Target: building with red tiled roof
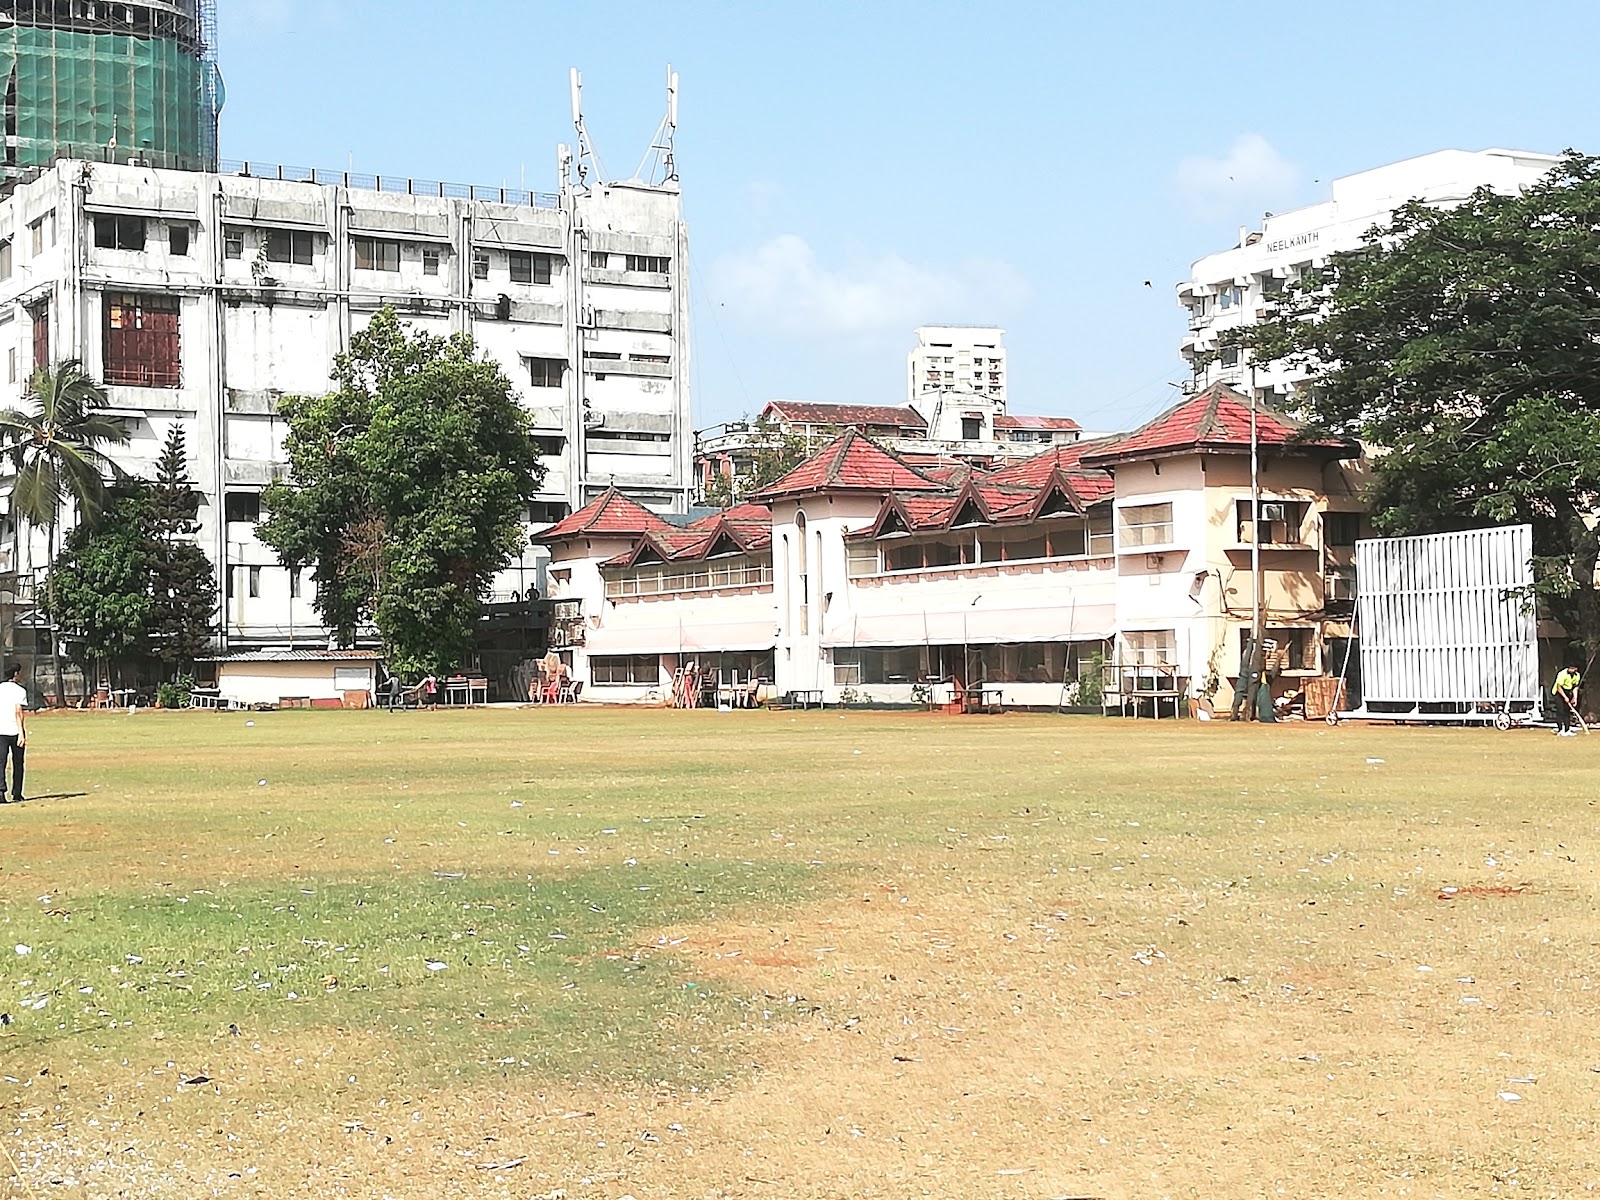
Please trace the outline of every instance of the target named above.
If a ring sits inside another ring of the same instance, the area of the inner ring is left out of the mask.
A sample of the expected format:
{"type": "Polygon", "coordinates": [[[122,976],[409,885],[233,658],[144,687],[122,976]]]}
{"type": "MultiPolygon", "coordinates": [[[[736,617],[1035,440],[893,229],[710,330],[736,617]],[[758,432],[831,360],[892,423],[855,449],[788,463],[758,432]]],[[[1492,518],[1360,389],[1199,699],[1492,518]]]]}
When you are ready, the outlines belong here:
{"type": "MultiPolygon", "coordinates": [[[[1107,466],[1122,462],[1208,451],[1228,453],[1248,452],[1252,443],[1251,425],[1252,415],[1249,398],[1224,384],[1217,384],[1183,400],[1132,432],[1096,446],[1085,456],[1086,465],[1107,466]]],[[[1349,441],[1308,438],[1297,421],[1258,404],[1254,415],[1256,444],[1262,451],[1356,458],[1361,449],[1349,441]]]]}
{"type": "Polygon", "coordinates": [[[850,428],[869,435],[895,437],[919,437],[926,433],[927,420],[911,406],[888,406],[773,400],[766,405],[757,419],[781,422],[791,428],[815,427],[834,434],[850,428]]]}
{"type": "Polygon", "coordinates": [[[856,695],[891,701],[962,693],[981,682],[1012,704],[1051,707],[1104,686],[1111,703],[1132,711],[1175,707],[1192,686],[1226,703],[1251,618],[1251,563],[1260,560],[1264,612],[1283,691],[1322,669],[1327,639],[1344,636],[1353,536],[1360,529],[1359,465],[1345,462],[1354,447],[1305,438],[1283,414],[1258,412],[1260,508],[1252,507],[1247,402],[1223,388],[1188,399],[1129,435],[1057,445],[987,468],[970,459],[917,464],[852,428],[741,504],[703,517],[687,528],[645,528],[599,545],[576,533],[626,525],[629,513],[598,508],[573,515],[569,536],[553,538],[554,568],[568,573],[558,598],[581,604],[586,642],[572,647],[574,677],[589,681],[585,698],[641,699],[764,687],[773,695],[833,700],[856,695]]]}
{"type": "Polygon", "coordinates": [[[940,491],[944,485],[918,472],[870,439],[852,429],[779,479],[755,492],[752,498],[770,503],[780,498],[833,492],[940,491]]]}
{"type": "Polygon", "coordinates": [[[589,536],[629,536],[673,528],[670,523],[612,486],[582,508],[534,535],[533,540],[538,543],[549,543],[572,537],[589,536]]]}

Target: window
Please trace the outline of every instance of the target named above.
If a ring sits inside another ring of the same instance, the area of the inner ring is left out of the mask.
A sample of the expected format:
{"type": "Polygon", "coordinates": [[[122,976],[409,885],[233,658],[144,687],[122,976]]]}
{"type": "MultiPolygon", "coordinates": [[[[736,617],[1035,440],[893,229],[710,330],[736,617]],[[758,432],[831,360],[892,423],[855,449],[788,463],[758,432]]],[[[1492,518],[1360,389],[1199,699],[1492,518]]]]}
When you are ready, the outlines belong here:
{"type": "Polygon", "coordinates": [[[473,250],[472,272],[474,279],[485,280],[489,279],[490,257],[488,250],[473,250]]]}
{"type": "Polygon", "coordinates": [[[563,453],[567,440],[564,434],[535,433],[531,436],[531,440],[540,454],[546,456],[557,456],[563,453]]]}
{"type": "MultiPolygon", "coordinates": [[[[315,235],[309,231],[282,229],[270,229],[267,235],[267,259],[272,262],[308,265],[313,264],[314,240],[315,235]]],[[[397,265],[393,268],[381,269],[398,269],[397,265]]]]}
{"type": "Polygon", "coordinates": [[[1351,512],[1329,512],[1324,515],[1324,525],[1325,543],[1330,546],[1347,547],[1354,546],[1359,537],[1360,527],[1360,514],[1351,512]]]}
{"type": "Polygon", "coordinates": [[[17,349],[14,347],[8,349],[8,382],[15,383],[18,377],[17,362],[17,349]]]}
{"type": "Polygon", "coordinates": [[[145,246],[146,224],[143,216],[99,215],[94,218],[94,238],[96,248],[141,251],[145,246]]]}
{"type": "Polygon", "coordinates": [[[260,518],[260,494],[256,492],[229,492],[225,494],[224,505],[225,522],[257,522],[260,518]]]}
{"type": "Polygon", "coordinates": [[[1236,504],[1237,539],[1240,544],[1258,540],[1261,544],[1284,545],[1299,545],[1303,543],[1303,523],[1307,507],[1306,503],[1265,500],[1261,501],[1259,517],[1252,532],[1250,517],[1251,500],[1238,500],[1236,504]]]}
{"type": "Polygon", "coordinates": [[[1238,366],[1240,358],[1240,349],[1236,346],[1230,346],[1223,349],[1220,353],[1219,359],[1221,366],[1230,368],[1238,366]]]}
{"type": "MultiPolygon", "coordinates": [[[[1265,630],[1263,648],[1263,666],[1266,671],[1294,672],[1315,671],[1317,664],[1317,644],[1316,631],[1310,628],[1270,627],[1265,630]]],[[[1249,640],[1249,629],[1244,629],[1240,632],[1241,646],[1249,640]]]]}
{"type": "Polygon", "coordinates": [[[183,224],[173,224],[168,226],[169,253],[173,256],[183,257],[189,254],[191,232],[188,226],[183,224]]]}
{"type": "Polygon", "coordinates": [[[877,544],[873,542],[846,541],[846,577],[858,577],[876,574],[880,571],[879,549],[877,544]]]}
{"type": "Polygon", "coordinates": [[[1332,566],[1326,569],[1324,580],[1324,596],[1325,608],[1333,608],[1339,606],[1349,607],[1356,599],[1356,574],[1354,566],[1332,566]]]}
{"type": "Polygon", "coordinates": [[[289,592],[291,599],[296,599],[301,597],[301,575],[299,570],[292,567],[289,571],[289,592]]]}
{"type": "Polygon", "coordinates": [[[528,504],[525,519],[528,524],[541,526],[558,522],[570,514],[570,505],[563,501],[533,501],[528,504]]]}
{"type": "Polygon", "coordinates": [[[596,656],[589,659],[591,680],[594,685],[641,685],[656,686],[660,681],[659,659],[655,656],[632,655],[628,656],[596,656]]]}
{"type": "Polygon", "coordinates": [[[356,269],[389,272],[399,272],[399,245],[397,241],[365,237],[355,237],[354,241],[356,269]]]}
{"type": "Polygon", "coordinates": [[[47,248],[55,245],[56,233],[55,211],[53,209],[29,224],[31,251],[31,256],[37,256],[47,248]]]}
{"type": "Polygon", "coordinates": [[[1088,527],[1090,557],[1102,557],[1111,556],[1114,552],[1112,522],[1110,516],[1091,517],[1088,527]]]}
{"type": "Polygon", "coordinates": [[[589,253],[589,266],[596,267],[603,271],[611,265],[611,255],[602,250],[591,250],[589,253]]]}
{"type": "Polygon", "coordinates": [[[33,369],[36,371],[50,365],[50,324],[49,303],[46,299],[29,309],[32,321],[33,343],[33,369]]]}
{"type": "Polygon", "coordinates": [[[635,272],[666,274],[669,269],[670,259],[665,256],[633,255],[626,255],[626,271],[635,272]]]}
{"type": "Polygon", "coordinates": [[[224,254],[226,259],[239,259],[243,257],[244,243],[244,230],[239,227],[225,227],[224,234],[224,254]]]}
{"type": "Polygon", "coordinates": [[[260,595],[261,567],[257,566],[248,566],[247,571],[247,596],[257,599],[260,595]]]}
{"type": "Polygon", "coordinates": [[[180,384],[180,352],[179,301],[177,297],[116,293],[107,293],[104,298],[104,324],[103,365],[105,383],[116,385],[173,388],[180,384]]]}
{"type": "Polygon", "coordinates": [[[524,361],[529,369],[530,387],[561,387],[567,363],[564,359],[525,357],[524,361]]]}
{"type": "Polygon", "coordinates": [[[440,275],[441,253],[440,248],[435,246],[423,246],[422,253],[423,274],[430,276],[440,275]]]}
{"type": "Polygon", "coordinates": [[[1173,665],[1175,658],[1175,630],[1145,630],[1141,631],[1128,631],[1123,634],[1128,664],[1138,666],[1173,665]]]}
{"type": "Polygon", "coordinates": [[[521,283],[547,284],[551,282],[552,266],[552,256],[545,254],[514,251],[509,253],[510,278],[512,282],[521,283]]]}
{"type": "Polygon", "coordinates": [[[1120,548],[1126,549],[1146,546],[1170,544],[1173,540],[1172,503],[1166,502],[1156,504],[1127,506],[1118,510],[1121,520],[1120,548]]]}
{"type": "Polygon", "coordinates": [[[970,417],[963,417],[961,421],[962,432],[961,436],[963,440],[980,440],[982,436],[982,418],[970,417]]]}
{"type": "Polygon", "coordinates": [[[0,280],[10,279],[13,269],[13,251],[11,239],[7,239],[0,243],[0,280]]]}

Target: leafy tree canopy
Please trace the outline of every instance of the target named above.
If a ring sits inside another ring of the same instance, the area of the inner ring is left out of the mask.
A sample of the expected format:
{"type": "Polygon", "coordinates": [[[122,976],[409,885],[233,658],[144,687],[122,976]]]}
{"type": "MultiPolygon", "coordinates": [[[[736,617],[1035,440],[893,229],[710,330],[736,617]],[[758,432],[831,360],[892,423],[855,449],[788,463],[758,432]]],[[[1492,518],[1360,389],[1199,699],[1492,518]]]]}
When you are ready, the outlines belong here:
{"type": "Polygon", "coordinates": [[[312,567],[318,613],[347,645],[363,622],[375,624],[396,671],[444,671],[467,663],[474,621],[492,579],[525,545],[523,515],[544,474],[527,415],[498,365],[477,356],[470,336],[442,338],[405,329],[391,308],[381,310],[336,361],[333,393],[285,398],[280,409],[288,424],[289,482],[268,487],[262,498],[270,514],[257,531],[287,567],[312,567]]]}
{"type": "Polygon", "coordinates": [[[1600,610],[1593,578],[1600,541],[1591,526],[1600,484],[1600,160],[1570,153],[1544,181],[1517,196],[1480,190],[1454,208],[1408,203],[1369,235],[1367,248],[1331,257],[1325,268],[1291,286],[1272,319],[1237,338],[1260,360],[1286,360],[1313,371],[1315,386],[1302,396],[1304,415],[1323,431],[1362,438],[1374,451],[1372,504],[1378,527],[1395,534],[1422,533],[1500,523],[1533,524],[1537,589],[1592,657],[1600,652],[1600,610]]]}
{"type": "Polygon", "coordinates": [[[88,668],[96,662],[140,657],[145,646],[151,609],[148,530],[151,502],[148,488],[134,485],[108,493],[98,525],[79,525],[69,533],[51,569],[43,596],[44,609],[72,650],[72,657],[88,668]]]}

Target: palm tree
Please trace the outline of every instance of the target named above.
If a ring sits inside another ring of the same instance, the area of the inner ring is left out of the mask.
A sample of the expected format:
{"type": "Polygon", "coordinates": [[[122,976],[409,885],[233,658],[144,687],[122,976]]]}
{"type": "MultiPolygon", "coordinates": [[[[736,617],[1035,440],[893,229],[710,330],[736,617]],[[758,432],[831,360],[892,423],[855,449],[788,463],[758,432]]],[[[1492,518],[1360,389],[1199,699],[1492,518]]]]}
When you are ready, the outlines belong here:
{"type": "MultiPolygon", "coordinates": [[[[103,445],[127,443],[129,434],[115,421],[101,412],[108,402],[104,389],[83,371],[80,361],[70,360],[37,370],[21,408],[0,410],[0,444],[9,455],[15,475],[12,491],[12,509],[34,527],[47,526],[49,561],[53,565],[57,550],[59,526],[64,506],[69,503],[80,521],[92,524],[98,521],[104,509],[107,476],[118,478],[123,472],[100,450],[103,445]]],[[[64,701],[59,641],[52,627],[52,652],[57,704],[64,701]]]]}

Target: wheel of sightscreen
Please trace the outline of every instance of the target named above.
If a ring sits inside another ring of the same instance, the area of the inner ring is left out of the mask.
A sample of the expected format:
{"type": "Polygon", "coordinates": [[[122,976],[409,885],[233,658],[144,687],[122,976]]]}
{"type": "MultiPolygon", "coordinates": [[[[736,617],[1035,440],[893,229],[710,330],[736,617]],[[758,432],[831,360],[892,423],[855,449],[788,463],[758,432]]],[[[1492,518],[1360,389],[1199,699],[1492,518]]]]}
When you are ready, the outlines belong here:
{"type": "Polygon", "coordinates": [[[1507,731],[1511,728],[1512,722],[1509,714],[1504,712],[1500,712],[1495,715],[1494,724],[1495,728],[1503,732],[1507,731]]]}
{"type": "Polygon", "coordinates": [[[1340,722],[1340,717],[1338,711],[1329,711],[1324,718],[1327,724],[1331,726],[1337,726],[1340,722]]]}

